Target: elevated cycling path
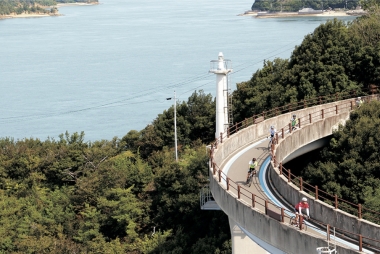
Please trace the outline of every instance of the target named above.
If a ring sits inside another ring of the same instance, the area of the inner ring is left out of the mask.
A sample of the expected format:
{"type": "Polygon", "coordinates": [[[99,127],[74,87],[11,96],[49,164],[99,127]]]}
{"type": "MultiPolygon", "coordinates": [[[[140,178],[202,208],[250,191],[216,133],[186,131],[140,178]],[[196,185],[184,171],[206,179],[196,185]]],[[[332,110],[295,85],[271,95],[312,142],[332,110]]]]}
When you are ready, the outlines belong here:
{"type": "MultiPolygon", "coordinates": [[[[332,134],[332,131],[349,118],[350,111],[355,108],[355,98],[350,98],[334,102],[321,104],[327,101],[313,102],[314,105],[304,104],[302,109],[288,109],[285,114],[282,109],[273,116],[263,115],[255,116],[232,128],[214,144],[211,154],[210,167],[210,188],[214,198],[219,206],[229,217],[231,229],[233,248],[234,253],[249,253],[251,246],[241,239],[248,237],[271,253],[315,253],[317,247],[329,245],[333,228],[337,230],[344,240],[340,241],[333,241],[338,253],[377,253],[380,248],[380,226],[361,217],[362,207],[357,207],[358,215],[353,215],[342,210],[337,205],[343,202],[335,196],[329,201],[317,187],[307,189],[301,178],[292,175],[290,171],[283,168],[282,164],[294,154],[299,154],[322,145],[319,141],[332,134]],[[319,224],[319,228],[310,227],[305,231],[289,225],[289,220],[292,213],[290,206],[298,202],[303,196],[307,196],[309,200],[311,217],[315,223],[319,224]],[[245,183],[249,161],[254,157],[258,158],[260,170],[259,177],[255,177],[252,185],[248,187],[245,183]],[[283,126],[276,135],[278,142],[268,150],[266,137],[272,124],[277,127],[283,126]],[[288,123],[293,113],[300,117],[298,129],[292,132],[288,127],[288,123]],[[275,189],[276,194],[272,195],[268,188],[275,189]]],[[[377,95],[366,96],[367,101],[378,98],[377,95]]]]}

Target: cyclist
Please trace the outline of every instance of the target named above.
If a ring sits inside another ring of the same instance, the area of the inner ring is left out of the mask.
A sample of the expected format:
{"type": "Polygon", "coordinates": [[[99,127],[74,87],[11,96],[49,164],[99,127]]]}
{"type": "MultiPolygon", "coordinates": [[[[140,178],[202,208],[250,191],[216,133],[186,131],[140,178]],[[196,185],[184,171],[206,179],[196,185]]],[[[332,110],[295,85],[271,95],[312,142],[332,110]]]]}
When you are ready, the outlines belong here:
{"type": "Polygon", "coordinates": [[[290,119],[292,130],[295,130],[298,124],[298,120],[296,116],[296,114],[293,114],[292,118],[290,119]]]}
{"type": "Polygon", "coordinates": [[[302,202],[297,203],[294,209],[295,211],[295,221],[298,225],[299,214],[300,215],[305,217],[302,212],[302,211],[306,211],[307,218],[310,218],[309,213],[309,205],[306,197],[303,197],[301,201],[302,202]]]}
{"type": "Polygon", "coordinates": [[[257,161],[256,158],[254,158],[250,161],[249,162],[249,167],[247,177],[247,182],[246,180],[247,184],[249,181],[250,175],[256,174],[256,169],[255,169],[257,165],[257,161]]]}
{"type": "Polygon", "coordinates": [[[276,130],[273,125],[271,126],[270,127],[270,131],[269,129],[270,137],[272,140],[276,132],[276,130]]]}
{"type": "Polygon", "coordinates": [[[361,97],[358,97],[356,103],[357,107],[360,107],[363,103],[363,99],[362,101],[361,97]]]}

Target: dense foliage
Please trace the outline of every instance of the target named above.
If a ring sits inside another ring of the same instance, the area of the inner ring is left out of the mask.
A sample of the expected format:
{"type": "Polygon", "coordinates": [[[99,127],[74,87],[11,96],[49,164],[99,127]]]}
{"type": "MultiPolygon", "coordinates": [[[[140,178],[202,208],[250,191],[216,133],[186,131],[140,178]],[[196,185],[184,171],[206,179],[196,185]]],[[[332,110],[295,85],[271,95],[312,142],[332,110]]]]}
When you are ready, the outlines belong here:
{"type": "Polygon", "coordinates": [[[146,160],[142,160],[138,148],[129,147],[129,135],[120,140],[115,138],[111,141],[84,142],[84,133],[61,134],[59,140],[49,139],[42,141],[35,139],[26,139],[15,141],[9,138],[0,139],[0,253],[230,253],[230,236],[226,214],[216,211],[201,211],[199,205],[199,190],[208,183],[208,156],[200,139],[206,138],[205,128],[213,129],[205,118],[210,116],[214,104],[209,96],[201,91],[192,95],[187,103],[180,103],[178,115],[181,124],[186,130],[185,135],[179,135],[179,147],[180,161],[176,163],[171,140],[173,117],[171,108],[154,121],[153,136],[157,135],[162,142],[146,160]],[[196,131],[205,132],[195,137],[196,131]]]}
{"type": "Polygon", "coordinates": [[[350,118],[344,126],[340,126],[338,130],[334,132],[328,147],[324,148],[321,153],[321,160],[308,166],[302,174],[311,185],[317,185],[321,188],[329,193],[335,193],[339,197],[349,201],[355,204],[362,204],[369,209],[380,212],[380,138],[378,134],[380,127],[380,102],[375,101],[364,104],[357,110],[350,114],[350,118]]]}
{"type": "MultiPolygon", "coordinates": [[[[215,126],[215,102],[210,94],[206,95],[201,89],[198,93],[194,93],[189,97],[187,102],[177,103],[176,109],[177,113],[177,117],[176,121],[177,125],[177,133],[179,148],[191,145],[195,141],[199,139],[202,143],[207,144],[214,140],[215,126]]],[[[141,131],[130,131],[123,139],[126,143],[129,149],[135,152],[139,150],[142,157],[147,159],[154,151],[161,150],[166,145],[174,145],[174,126],[173,122],[174,116],[174,106],[173,106],[161,114],[150,124],[141,131]]]]}

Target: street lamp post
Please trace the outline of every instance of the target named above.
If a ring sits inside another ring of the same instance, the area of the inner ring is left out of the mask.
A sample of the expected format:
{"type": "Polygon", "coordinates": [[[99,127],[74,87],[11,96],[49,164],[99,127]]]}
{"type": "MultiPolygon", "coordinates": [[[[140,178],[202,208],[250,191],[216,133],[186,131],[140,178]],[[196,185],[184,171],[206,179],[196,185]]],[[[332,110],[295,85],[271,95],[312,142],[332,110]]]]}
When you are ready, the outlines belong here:
{"type": "Polygon", "coordinates": [[[166,99],[169,100],[174,99],[174,124],[175,140],[175,157],[177,162],[178,160],[177,143],[177,136],[176,119],[176,94],[174,90],[174,97],[170,97],[166,99]]]}

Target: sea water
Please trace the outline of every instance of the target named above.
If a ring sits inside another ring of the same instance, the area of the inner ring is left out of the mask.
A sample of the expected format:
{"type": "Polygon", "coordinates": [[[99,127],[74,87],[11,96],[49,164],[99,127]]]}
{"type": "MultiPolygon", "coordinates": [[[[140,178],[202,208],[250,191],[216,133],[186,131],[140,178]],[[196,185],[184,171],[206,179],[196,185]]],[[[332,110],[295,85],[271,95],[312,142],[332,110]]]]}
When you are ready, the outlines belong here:
{"type": "MultiPolygon", "coordinates": [[[[211,60],[216,60],[220,51],[231,61],[233,70],[230,89],[234,90],[237,83],[249,80],[254,72],[263,67],[263,61],[277,58],[289,58],[295,46],[301,44],[304,37],[332,17],[297,17],[260,19],[249,16],[238,16],[250,8],[253,2],[240,0],[236,1],[168,0],[157,1],[149,0],[103,0],[99,5],[59,7],[62,16],[37,18],[17,18],[0,20],[0,137],[10,137],[15,139],[36,138],[43,140],[49,137],[56,139],[61,133],[85,132],[85,140],[92,141],[116,137],[121,138],[131,130],[141,130],[153,121],[162,112],[172,106],[173,101],[165,98],[173,97],[175,91],[178,102],[185,101],[195,91],[201,90],[216,96],[215,74],[209,73],[211,60]]],[[[355,17],[337,17],[349,21],[355,17]]]]}

